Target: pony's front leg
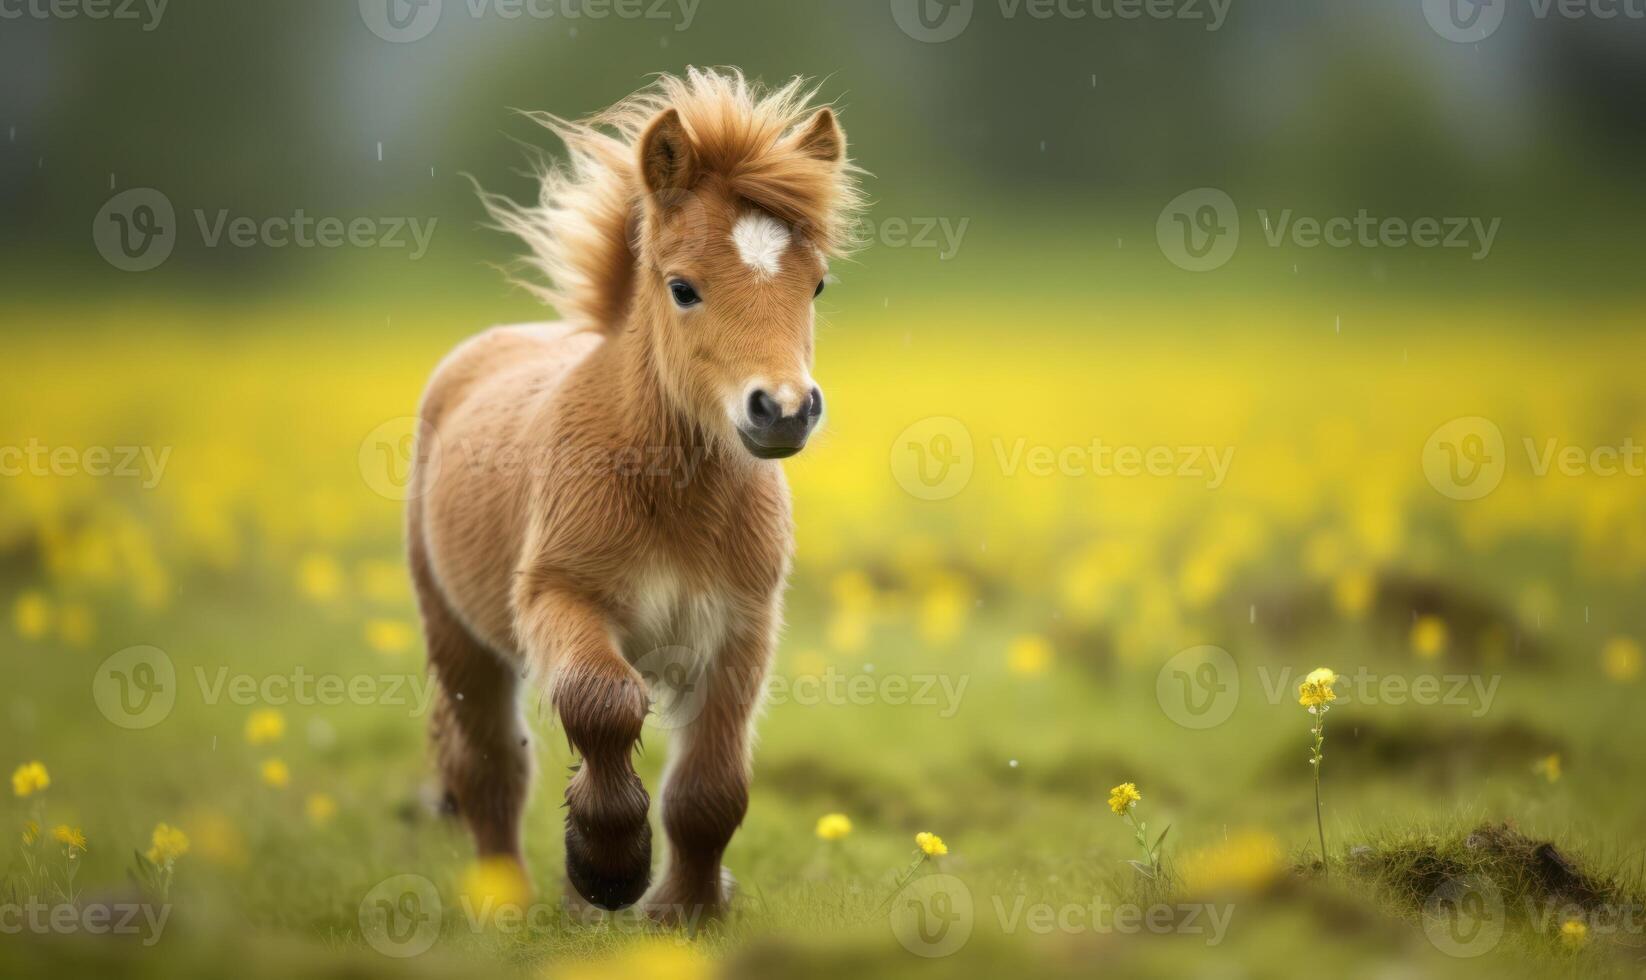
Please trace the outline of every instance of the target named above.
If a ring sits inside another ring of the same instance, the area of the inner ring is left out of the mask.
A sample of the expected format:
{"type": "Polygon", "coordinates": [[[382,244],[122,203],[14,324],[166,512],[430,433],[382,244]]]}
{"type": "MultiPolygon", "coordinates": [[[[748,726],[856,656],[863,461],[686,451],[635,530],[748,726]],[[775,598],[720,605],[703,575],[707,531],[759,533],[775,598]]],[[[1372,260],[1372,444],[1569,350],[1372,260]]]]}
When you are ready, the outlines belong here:
{"type": "Polygon", "coordinates": [[[732,881],[721,865],[722,855],[748,808],[753,713],[759,708],[774,642],[769,625],[762,623],[731,639],[702,674],[705,691],[700,702],[687,697],[688,713],[676,719],[662,791],[662,819],[669,843],[667,866],[663,879],[644,904],[649,915],[661,923],[689,927],[722,914],[731,898],[732,881]]]}
{"type": "Polygon", "coordinates": [[[644,681],[614,647],[607,618],[597,606],[571,594],[555,591],[535,596],[522,623],[532,661],[547,670],[551,702],[581,763],[566,788],[565,855],[568,878],[578,894],[597,908],[618,909],[634,904],[649,886],[651,865],[651,832],[647,817],[649,799],[631,761],[649,704],[644,681]]]}

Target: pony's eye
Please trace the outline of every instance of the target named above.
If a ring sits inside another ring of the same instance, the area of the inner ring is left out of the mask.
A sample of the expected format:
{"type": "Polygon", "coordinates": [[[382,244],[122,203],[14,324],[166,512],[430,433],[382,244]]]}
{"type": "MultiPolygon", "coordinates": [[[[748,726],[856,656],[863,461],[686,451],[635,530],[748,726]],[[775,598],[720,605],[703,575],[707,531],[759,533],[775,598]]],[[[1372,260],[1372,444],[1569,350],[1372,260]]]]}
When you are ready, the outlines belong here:
{"type": "Polygon", "coordinates": [[[824,290],[826,283],[824,280],[820,280],[814,291],[814,298],[820,295],[824,290]]]}
{"type": "Polygon", "coordinates": [[[667,284],[675,304],[683,309],[696,305],[701,302],[701,298],[692,286],[684,280],[674,279],[667,284]]]}

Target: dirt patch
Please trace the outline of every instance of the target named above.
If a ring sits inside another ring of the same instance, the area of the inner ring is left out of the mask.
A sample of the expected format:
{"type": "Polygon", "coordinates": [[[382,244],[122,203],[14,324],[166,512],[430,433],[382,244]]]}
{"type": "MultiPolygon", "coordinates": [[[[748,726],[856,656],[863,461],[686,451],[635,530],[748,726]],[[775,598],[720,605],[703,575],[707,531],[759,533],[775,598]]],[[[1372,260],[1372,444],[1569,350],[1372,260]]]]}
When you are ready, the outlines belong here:
{"type": "Polygon", "coordinates": [[[1638,901],[1616,878],[1589,870],[1550,841],[1535,840],[1521,833],[1512,823],[1482,824],[1467,834],[1451,837],[1428,836],[1371,847],[1357,847],[1348,860],[1350,872],[1379,883],[1403,908],[1419,915],[1434,894],[1448,883],[1476,875],[1490,881],[1513,908],[1523,903],[1573,905],[1591,912],[1638,901]]]}

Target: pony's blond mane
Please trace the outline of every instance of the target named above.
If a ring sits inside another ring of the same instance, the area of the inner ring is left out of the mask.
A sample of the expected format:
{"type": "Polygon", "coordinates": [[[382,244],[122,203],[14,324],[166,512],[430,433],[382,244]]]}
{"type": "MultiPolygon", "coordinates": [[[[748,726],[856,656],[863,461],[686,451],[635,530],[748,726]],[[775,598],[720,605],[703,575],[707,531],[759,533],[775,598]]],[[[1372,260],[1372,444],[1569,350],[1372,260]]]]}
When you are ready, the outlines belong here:
{"type": "Polygon", "coordinates": [[[538,164],[540,186],[537,203],[524,205],[481,190],[482,203],[498,228],[519,237],[528,247],[519,283],[572,322],[602,330],[615,329],[626,313],[636,265],[639,208],[645,191],[639,172],[638,143],[649,122],[670,108],[679,112],[701,174],[719,176],[730,193],[799,227],[828,255],[842,255],[853,246],[855,222],[865,203],[855,178],[860,171],[849,162],[820,161],[787,138],[814,113],[817,89],[798,76],[777,89],[764,90],[734,69],[708,70],[691,68],[684,78],[666,75],[608,109],[580,122],[544,113],[527,114],[565,142],[566,160],[538,164]]]}

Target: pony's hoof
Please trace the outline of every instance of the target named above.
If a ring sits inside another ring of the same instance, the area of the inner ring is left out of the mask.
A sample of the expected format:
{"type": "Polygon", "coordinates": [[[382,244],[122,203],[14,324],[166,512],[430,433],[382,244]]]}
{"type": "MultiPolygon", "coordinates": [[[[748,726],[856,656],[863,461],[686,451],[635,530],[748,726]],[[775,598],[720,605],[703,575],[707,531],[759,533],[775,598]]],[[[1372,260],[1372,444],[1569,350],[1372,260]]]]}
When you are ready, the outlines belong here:
{"type": "Polygon", "coordinates": [[[651,867],[651,829],[646,823],[627,841],[601,848],[594,847],[577,826],[576,821],[568,816],[565,835],[567,876],[572,886],[583,899],[597,908],[613,911],[631,906],[643,896],[650,885],[651,867]]]}

